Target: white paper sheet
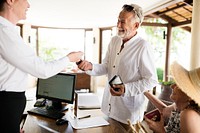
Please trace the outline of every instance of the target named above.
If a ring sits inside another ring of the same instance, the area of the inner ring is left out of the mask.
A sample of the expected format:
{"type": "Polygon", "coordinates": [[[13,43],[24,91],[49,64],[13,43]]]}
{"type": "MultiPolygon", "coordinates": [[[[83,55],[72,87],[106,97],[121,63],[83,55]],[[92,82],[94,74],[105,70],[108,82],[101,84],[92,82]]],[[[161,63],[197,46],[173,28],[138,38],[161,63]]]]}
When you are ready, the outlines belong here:
{"type": "Polygon", "coordinates": [[[91,117],[83,119],[80,119],[80,120],[76,118],[68,117],[68,120],[73,128],[75,129],[79,129],[88,128],[102,126],[109,125],[109,123],[102,117],[91,117]]]}

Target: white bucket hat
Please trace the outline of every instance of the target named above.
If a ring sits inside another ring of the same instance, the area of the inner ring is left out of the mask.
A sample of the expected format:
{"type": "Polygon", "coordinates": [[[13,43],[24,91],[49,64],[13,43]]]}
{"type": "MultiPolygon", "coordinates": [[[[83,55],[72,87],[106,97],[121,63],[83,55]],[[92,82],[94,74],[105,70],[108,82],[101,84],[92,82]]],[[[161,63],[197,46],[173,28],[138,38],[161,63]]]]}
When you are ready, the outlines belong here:
{"type": "Polygon", "coordinates": [[[172,66],[171,64],[171,73],[173,77],[175,82],[181,90],[193,100],[200,106],[200,67],[192,70],[190,71],[186,70],[186,69],[176,62],[173,62],[172,66]]]}

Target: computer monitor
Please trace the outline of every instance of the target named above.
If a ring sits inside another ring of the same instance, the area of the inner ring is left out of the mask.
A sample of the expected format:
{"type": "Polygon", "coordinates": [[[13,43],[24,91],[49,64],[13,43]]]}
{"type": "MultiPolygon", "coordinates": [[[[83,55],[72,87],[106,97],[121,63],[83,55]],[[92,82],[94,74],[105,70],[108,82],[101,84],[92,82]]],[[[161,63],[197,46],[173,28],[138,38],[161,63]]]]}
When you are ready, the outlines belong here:
{"type": "Polygon", "coordinates": [[[62,105],[62,102],[68,103],[72,104],[74,100],[74,92],[76,77],[76,75],[63,73],[60,73],[47,79],[38,79],[37,84],[36,98],[42,98],[50,100],[52,103],[50,107],[47,103],[47,108],[50,109],[54,109],[62,111],[66,109],[65,106],[62,105]]]}

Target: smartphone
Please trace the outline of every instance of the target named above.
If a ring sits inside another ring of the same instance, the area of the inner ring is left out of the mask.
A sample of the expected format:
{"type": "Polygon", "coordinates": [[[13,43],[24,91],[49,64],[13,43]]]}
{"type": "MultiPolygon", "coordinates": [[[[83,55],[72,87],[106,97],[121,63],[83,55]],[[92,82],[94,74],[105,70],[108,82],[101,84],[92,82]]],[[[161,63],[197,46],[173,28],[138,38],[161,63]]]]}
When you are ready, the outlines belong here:
{"type": "Polygon", "coordinates": [[[119,75],[115,75],[109,82],[110,85],[115,91],[119,91],[119,88],[114,88],[113,85],[122,85],[123,83],[120,76],[119,75]]]}
{"type": "Polygon", "coordinates": [[[75,63],[78,65],[81,64],[82,60],[79,61],[75,63]]]}
{"type": "Polygon", "coordinates": [[[42,99],[37,99],[37,100],[34,105],[34,107],[42,107],[46,105],[46,99],[40,98],[42,99]]]}
{"type": "Polygon", "coordinates": [[[145,116],[149,119],[150,119],[154,121],[160,121],[161,117],[160,113],[158,109],[155,109],[145,114],[145,116]]]}

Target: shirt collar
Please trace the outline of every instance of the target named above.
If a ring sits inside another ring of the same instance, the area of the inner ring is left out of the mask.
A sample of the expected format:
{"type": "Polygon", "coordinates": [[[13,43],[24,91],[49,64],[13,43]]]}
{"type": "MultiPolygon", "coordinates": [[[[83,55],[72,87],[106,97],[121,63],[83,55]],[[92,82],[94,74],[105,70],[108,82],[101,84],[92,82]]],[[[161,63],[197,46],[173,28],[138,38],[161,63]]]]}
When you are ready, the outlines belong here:
{"type": "Polygon", "coordinates": [[[129,40],[125,43],[125,45],[129,45],[133,43],[131,42],[133,42],[137,39],[139,38],[139,34],[138,33],[129,40]]]}
{"type": "Polygon", "coordinates": [[[11,23],[11,22],[4,18],[5,17],[0,16],[0,24],[4,25],[5,26],[11,27],[15,27],[17,26],[11,23]]]}

